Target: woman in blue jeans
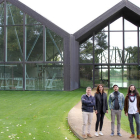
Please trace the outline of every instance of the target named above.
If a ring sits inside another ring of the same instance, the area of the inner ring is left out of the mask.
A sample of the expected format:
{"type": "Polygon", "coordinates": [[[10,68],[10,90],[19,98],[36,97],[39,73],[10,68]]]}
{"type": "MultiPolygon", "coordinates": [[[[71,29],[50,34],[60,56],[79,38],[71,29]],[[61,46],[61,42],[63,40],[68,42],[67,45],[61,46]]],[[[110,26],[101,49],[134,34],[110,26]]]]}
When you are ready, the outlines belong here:
{"type": "Polygon", "coordinates": [[[108,109],[107,98],[106,92],[105,94],[103,85],[99,84],[97,87],[97,88],[94,98],[95,96],[95,101],[96,101],[94,110],[95,110],[97,121],[96,119],[95,130],[95,136],[103,135],[102,131],[103,121],[105,113],[108,113],[108,109]],[[99,131],[100,131],[98,135],[98,130],[99,124],[100,122],[100,126],[99,131]]]}

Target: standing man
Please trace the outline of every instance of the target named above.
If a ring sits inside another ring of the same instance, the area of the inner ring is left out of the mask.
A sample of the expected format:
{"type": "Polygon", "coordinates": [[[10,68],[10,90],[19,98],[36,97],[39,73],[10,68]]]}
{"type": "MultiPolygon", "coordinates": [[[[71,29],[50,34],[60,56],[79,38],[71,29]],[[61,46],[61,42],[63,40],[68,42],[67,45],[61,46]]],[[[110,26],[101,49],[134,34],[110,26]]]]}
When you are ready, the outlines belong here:
{"type": "Polygon", "coordinates": [[[120,133],[120,127],[121,113],[124,107],[124,97],[123,93],[121,93],[118,91],[119,89],[118,85],[114,85],[113,88],[114,92],[109,95],[109,107],[111,111],[111,131],[112,131],[110,136],[114,136],[114,129],[115,115],[117,115],[117,134],[118,136],[122,136],[120,133]]]}
{"type": "Polygon", "coordinates": [[[125,103],[124,107],[125,115],[128,116],[129,121],[130,125],[131,133],[132,133],[130,137],[128,138],[134,138],[135,136],[133,122],[133,118],[135,119],[137,130],[137,138],[140,139],[140,124],[139,120],[140,106],[140,98],[139,94],[136,89],[134,85],[130,85],[128,89],[128,92],[125,99],[125,103]]]}
{"type": "Polygon", "coordinates": [[[91,138],[92,138],[92,137],[90,133],[91,124],[93,116],[93,106],[95,106],[95,99],[91,94],[91,89],[92,91],[91,87],[87,87],[86,90],[86,94],[82,95],[81,99],[82,105],[82,111],[83,121],[82,132],[82,136],[85,140],[87,137],[87,136],[91,138]],[[88,121],[88,131],[86,136],[86,127],[88,121]]]}

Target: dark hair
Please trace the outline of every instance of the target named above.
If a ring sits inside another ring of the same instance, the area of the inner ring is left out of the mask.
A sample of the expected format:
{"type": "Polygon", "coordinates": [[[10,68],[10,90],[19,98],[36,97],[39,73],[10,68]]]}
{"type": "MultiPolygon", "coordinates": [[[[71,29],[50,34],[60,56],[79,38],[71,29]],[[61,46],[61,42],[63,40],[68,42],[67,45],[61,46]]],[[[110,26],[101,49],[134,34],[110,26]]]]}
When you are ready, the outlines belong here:
{"type": "Polygon", "coordinates": [[[97,86],[96,93],[97,94],[99,94],[100,90],[99,92],[99,87],[102,86],[103,88],[102,92],[104,93],[104,88],[102,84],[100,84],[97,86]]]}
{"type": "Polygon", "coordinates": [[[139,95],[139,94],[135,86],[131,84],[128,89],[128,91],[127,95],[131,92],[130,89],[131,86],[134,86],[135,90],[134,91],[135,95],[139,95]]]}
{"type": "Polygon", "coordinates": [[[117,87],[119,86],[115,84],[114,86],[113,84],[113,89],[116,85],[117,87]]]}

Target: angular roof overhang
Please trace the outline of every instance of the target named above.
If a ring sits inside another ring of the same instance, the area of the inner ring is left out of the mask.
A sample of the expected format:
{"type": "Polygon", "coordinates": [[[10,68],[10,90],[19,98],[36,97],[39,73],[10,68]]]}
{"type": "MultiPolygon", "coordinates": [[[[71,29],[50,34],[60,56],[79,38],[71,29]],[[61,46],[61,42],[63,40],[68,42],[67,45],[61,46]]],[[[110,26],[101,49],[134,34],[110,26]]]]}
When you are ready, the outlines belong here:
{"type": "Polygon", "coordinates": [[[92,21],[88,24],[75,33],[74,34],[74,35],[76,39],[80,44],[87,40],[87,39],[93,35],[94,32],[95,34],[105,27],[110,23],[111,23],[120,17],[123,17],[129,21],[137,26],[140,26],[140,8],[130,2],[126,0],[123,0],[116,5],[110,9],[100,16],[94,20],[92,21]]]}
{"type": "MultiPolygon", "coordinates": [[[[68,33],[53,23],[36,12],[24,4],[22,3],[18,0],[6,0],[9,2],[20,9],[21,11],[27,14],[33,18],[38,21],[42,24],[49,28],[49,29],[53,31],[62,37],[69,37],[69,33],[68,33]]],[[[4,0],[0,0],[0,3],[4,2],[4,0]]]]}

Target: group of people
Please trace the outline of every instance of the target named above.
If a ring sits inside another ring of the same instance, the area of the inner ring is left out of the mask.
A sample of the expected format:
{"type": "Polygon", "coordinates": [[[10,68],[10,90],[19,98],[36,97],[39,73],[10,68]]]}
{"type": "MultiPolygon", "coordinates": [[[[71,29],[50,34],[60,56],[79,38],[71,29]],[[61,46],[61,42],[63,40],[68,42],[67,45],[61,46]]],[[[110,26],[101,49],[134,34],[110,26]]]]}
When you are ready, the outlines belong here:
{"type": "Polygon", "coordinates": [[[108,113],[108,104],[111,111],[111,132],[110,136],[114,136],[114,130],[115,116],[117,116],[117,135],[121,137],[120,128],[121,122],[120,124],[122,110],[124,109],[125,115],[128,116],[131,132],[132,133],[130,137],[128,138],[134,138],[135,136],[134,128],[133,123],[133,118],[135,119],[137,131],[137,138],[140,139],[140,124],[139,120],[140,106],[140,97],[138,92],[135,86],[134,85],[130,85],[128,89],[128,91],[126,96],[124,99],[124,94],[119,92],[119,88],[118,85],[114,85],[113,88],[114,92],[113,92],[109,95],[109,99],[107,103],[107,95],[104,91],[104,89],[103,85],[99,84],[97,87],[97,88],[96,92],[94,96],[91,95],[91,91],[92,91],[91,87],[87,87],[86,90],[86,94],[82,95],[81,99],[82,105],[82,113],[83,121],[82,132],[82,136],[85,140],[87,137],[92,138],[92,136],[90,132],[92,119],[93,119],[93,111],[95,110],[96,117],[95,130],[95,136],[103,136],[102,130],[104,117],[105,113],[108,113]],[[88,127],[86,132],[86,126],[88,127]],[[99,134],[98,132],[99,129],[99,134]]]}

